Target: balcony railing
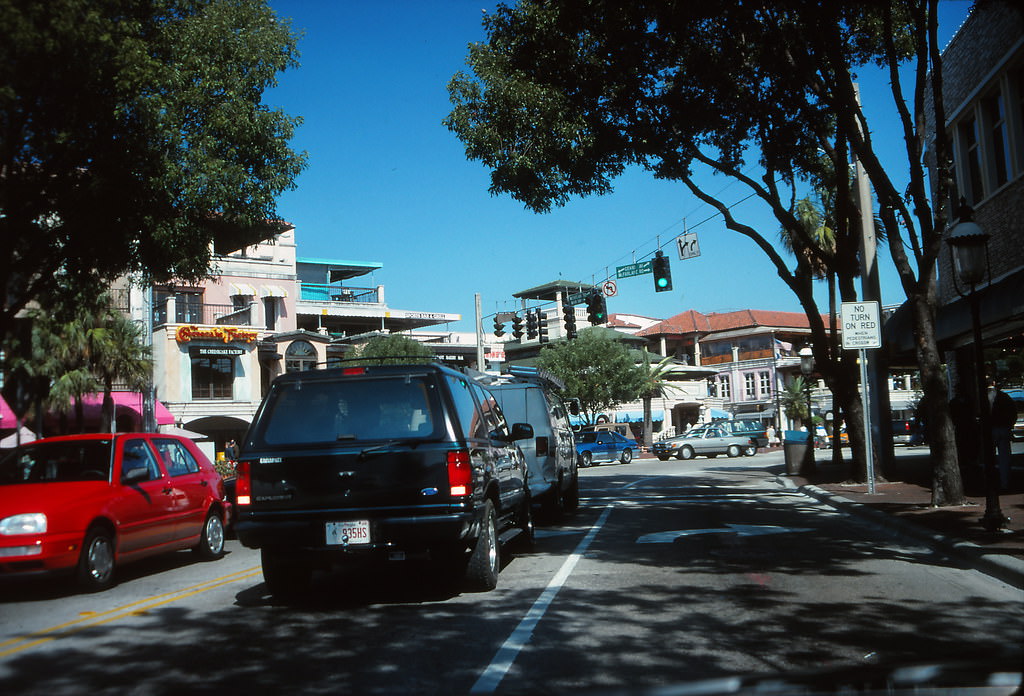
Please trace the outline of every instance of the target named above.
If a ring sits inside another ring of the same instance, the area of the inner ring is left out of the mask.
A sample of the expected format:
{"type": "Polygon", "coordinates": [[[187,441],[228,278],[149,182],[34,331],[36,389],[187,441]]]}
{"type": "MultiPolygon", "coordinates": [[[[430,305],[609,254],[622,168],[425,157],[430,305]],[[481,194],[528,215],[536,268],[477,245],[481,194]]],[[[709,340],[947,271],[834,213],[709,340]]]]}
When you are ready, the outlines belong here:
{"type": "Polygon", "coordinates": [[[340,287],[336,285],[301,283],[300,290],[300,299],[307,301],[327,301],[361,303],[378,303],[378,294],[376,288],[340,287]]]}
{"type": "MultiPolygon", "coordinates": [[[[172,323],[183,324],[215,325],[252,326],[252,318],[251,305],[238,309],[232,305],[197,303],[183,303],[179,301],[175,305],[175,317],[172,323]]],[[[154,307],[154,325],[160,325],[168,323],[166,303],[154,307]]]]}

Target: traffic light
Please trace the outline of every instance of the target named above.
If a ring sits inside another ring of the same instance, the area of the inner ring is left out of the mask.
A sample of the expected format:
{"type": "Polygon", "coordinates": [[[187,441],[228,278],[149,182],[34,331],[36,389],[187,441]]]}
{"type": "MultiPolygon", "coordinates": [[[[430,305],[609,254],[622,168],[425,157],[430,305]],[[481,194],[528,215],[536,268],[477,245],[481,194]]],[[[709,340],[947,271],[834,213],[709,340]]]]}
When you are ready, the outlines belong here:
{"type": "Polygon", "coordinates": [[[567,339],[572,339],[577,336],[576,317],[575,306],[568,304],[563,304],[563,321],[565,333],[567,339]]]}
{"type": "Polygon", "coordinates": [[[494,335],[499,338],[505,334],[504,327],[504,322],[500,321],[497,315],[496,315],[493,322],[494,328],[494,335]]]}
{"type": "Polygon", "coordinates": [[[512,333],[514,338],[521,341],[523,337],[523,318],[516,314],[514,314],[512,318],[512,333]]]}
{"type": "Polygon", "coordinates": [[[587,297],[588,320],[591,325],[604,324],[607,320],[607,311],[605,298],[602,292],[598,290],[593,290],[587,297]]]}
{"type": "Polygon", "coordinates": [[[672,286],[671,271],[669,258],[663,255],[662,251],[658,249],[652,261],[652,269],[654,278],[655,292],[672,291],[672,286]]]}
{"type": "Polygon", "coordinates": [[[542,310],[538,309],[536,312],[538,323],[538,336],[539,342],[543,344],[548,342],[548,332],[547,319],[542,310]]]}
{"type": "Polygon", "coordinates": [[[526,336],[528,340],[536,339],[538,334],[538,321],[536,315],[531,311],[527,311],[526,316],[526,336]]]}

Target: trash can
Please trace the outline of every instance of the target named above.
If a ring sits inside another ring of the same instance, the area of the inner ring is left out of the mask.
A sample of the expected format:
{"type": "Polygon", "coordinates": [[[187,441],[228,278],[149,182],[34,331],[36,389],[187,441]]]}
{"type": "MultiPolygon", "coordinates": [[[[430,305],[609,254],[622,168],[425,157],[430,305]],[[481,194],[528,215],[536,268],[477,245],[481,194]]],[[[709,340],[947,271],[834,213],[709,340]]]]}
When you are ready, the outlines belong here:
{"type": "Polygon", "coordinates": [[[784,440],[783,445],[784,451],[785,469],[787,475],[795,475],[799,474],[810,451],[810,446],[809,433],[804,431],[786,430],[784,433],[784,440]]]}

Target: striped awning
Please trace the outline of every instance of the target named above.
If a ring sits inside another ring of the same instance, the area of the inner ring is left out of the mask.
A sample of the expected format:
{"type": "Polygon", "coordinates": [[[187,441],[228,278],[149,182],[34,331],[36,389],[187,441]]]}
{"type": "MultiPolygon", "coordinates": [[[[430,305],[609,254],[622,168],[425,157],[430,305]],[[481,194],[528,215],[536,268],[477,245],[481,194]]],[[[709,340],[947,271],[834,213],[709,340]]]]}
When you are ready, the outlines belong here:
{"type": "Polygon", "coordinates": [[[256,297],[256,290],[252,285],[243,283],[231,283],[230,286],[232,296],[243,296],[256,297]]]}
{"type": "Polygon", "coordinates": [[[263,285],[259,294],[263,297],[288,297],[287,292],[283,287],[276,285],[263,285]]]}

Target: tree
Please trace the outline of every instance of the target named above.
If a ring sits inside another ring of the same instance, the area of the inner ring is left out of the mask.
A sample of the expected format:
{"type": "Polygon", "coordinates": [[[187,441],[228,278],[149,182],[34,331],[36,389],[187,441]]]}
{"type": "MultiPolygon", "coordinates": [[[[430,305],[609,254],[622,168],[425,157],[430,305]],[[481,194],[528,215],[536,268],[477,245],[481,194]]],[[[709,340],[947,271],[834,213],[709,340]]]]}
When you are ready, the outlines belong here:
{"type": "Polygon", "coordinates": [[[810,383],[801,376],[797,376],[787,384],[779,395],[779,402],[789,415],[798,419],[811,430],[811,414],[809,408],[809,401],[810,383]]]}
{"type": "Polygon", "coordinates": [[[98,317],[97,325],[89,335],[91,370],[103,391],[100,431],[113,431],[116,425],[112,390],[115,382],[119,382],[132,391],[141,391],[148,387],[153,375],[152,350],[144,341],[144,328],[108,305],[105,312],[98,317]]]}
{"type": "MultiPolygon", "coordinates": [[[[813,293],[813,259],[827,256],[799,219],[792,203],[807,189],[822,185],[837,191],[835,267],[848,268],[857,264],[854,200],[846,174],[852,154],[863,164],[879,199],[892,255],[915,313],[918,360],[926,390],[935,394],[931,415],[949,424],[945,384],[934,335],[934,276],[947,211],[929,205],[921,149],[925,83],[942,86],[936,34],[936,1],[883,3],[726,2],[666,3],[655,0],[621,3],[522,0],[514,9],[502,6],[484,18],[488,41],[471,46],[468,61],[475,76],[459,73],[448,85],[454,107],[444,123],[465,143],[467,155],[491,168],[491,193],[508,193],[539,213],[579,196],[609,193],[614,179],[630,166],[644,167],[660,178],[676,180],[722,215],[727,227],[754,240],[801,303],[810,323],[816,364],[845,413],[861,480],[867,477],[856,369],[831,343],[813,293]],[[890,71],[893,105],[906,137],[908,199],[877,157],[868,124],[856,97],[855,69],[877,63],[890,71]],[[740,182],[769,209],[786,232],[812,254],[798,256],[792,270],[773,244],[702,185],[702,172],[718,173],[740,182]],[[898,69],[907,59],[914,62],[916,81],[911,112],[902,90],[898,69]],[[753,160],[760,173],[749,174],[753,160]]],[[[941,429],[943,442],[933,449],[935,469],[934,504],[955,504],[963,500],[950,427],[941,429]]],[[[837,273],[843,301],[857,298],[850,272],[837,273]]],[[[942,133],[934,144],[940,162],[948,162],[948,145],[942,133]]],[[[940,98],[932,104],[936,123],[946,122],[940,98]]],[[[944,175],[939,200],[948,200],[949,178],[944,175]]]]}
{"type": "Polygon", "coordinates": [[[427,346],[422,343],[401,334],[391,334],[372,338],[359,348],[354,357],[360,358],[352,363],[356,365],[369,365],[427,363],[434,359],[433,351],[427,346]]]}
{"type": "Polygon", "coordinates": [[[4,39],[0,44],[0,236],[5,242],[0,261],[0,338],[10,331],[14,316],[31,302],[62,288],[102,288],[114,277],[137,271],[152,279],[199,279],[207,274],[212,247],[257,241],[280,229],[275,210],[275,197],[291,187],[306,158],[286,146],[298,120],[262,104],[261,97],[282,69],[296,65],[296,40],[287,23],[278,19],[262,0],[79,0],[0,0],[4,39]]]}
{"type": "Polygon", "coordinates": [[[640,380],[639,395],[643,404],[643,414],[644,422],[643,429],[644,447],[649,450],[653,443],[652,400],[657,397],[664,397],[675,388],[669,377],[676,360],[671,356],[664,358],[656,364],[652,365],[649,352],[645,349],[643,353],[643,360],[638,367],[640,380]]]}
{"type": "Polygon", "coordinates": [[[595,327],[580,330],[576,339],[546,346],[541,351],[537,361],[538,368],[549,371],[565,383],[564,396],[579,400],[581,413],[586,423],[593,424],[601,413],[615,408],[618,404],[636,398],[643,385],[634,361],[625,345],[595,327]]]}

